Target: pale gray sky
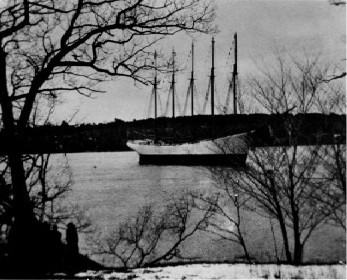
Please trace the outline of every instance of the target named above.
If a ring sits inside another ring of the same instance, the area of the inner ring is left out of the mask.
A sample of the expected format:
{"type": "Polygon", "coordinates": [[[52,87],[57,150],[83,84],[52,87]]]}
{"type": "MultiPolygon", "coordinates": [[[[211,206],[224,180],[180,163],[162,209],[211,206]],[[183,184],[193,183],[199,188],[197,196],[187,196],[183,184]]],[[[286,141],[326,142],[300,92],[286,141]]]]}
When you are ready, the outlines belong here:
{"type": "MultiPolygon", "coordinates": [[[[227,86],[227,73],[231,71],[227,62],[228,53],[232,45],[234,32],[238,32],[239,66],[240,79],[255,69],[254,63],[270,60],[276,48],[285,48],[292,53],[305,51],[320,52],[330,60],[340,63],[345,58],[346,46],[346,7],[329,5],[329,0],[215,0],[218,7],[216,22],[220,31],[215,37],[216,43],[216,58],[217,92],[222,100],[227,86]]],[[[135,87],[132,80],[120,80],[109,82],[103,86],[107,93],[98,95],[95,99],[90,99],[76,95],[63,97],[67,103],[57,109],[54,121],[59,122],[64,119],[68,119],[75,109],[79,107],[79,112],[75,118],[76,122],[92,123],[109,122],[116,118],[127,120],[147,118],[151,91],[150,87],[135,87]]],[[[201,35],[196,38],[196,82],[199,96],[204,96],[207,89],[210,66],[210,59],[209,55],[211,36],[201,35]]],[[[185,35],[180,35],[166,40],[163,46],[171,51],[173,46],[178,54],[178,58],[183,64],[188,61],[188,55],[190,51],[191,39],[185,35]]],[[[187,89],[190,67],[186,72],[179,75],[177,86],[180,102],[183,106],[187,89]]],[[[160,93],[162,97],[162,102],[166,103],[167,93],[163,89],[160,93]]]]}

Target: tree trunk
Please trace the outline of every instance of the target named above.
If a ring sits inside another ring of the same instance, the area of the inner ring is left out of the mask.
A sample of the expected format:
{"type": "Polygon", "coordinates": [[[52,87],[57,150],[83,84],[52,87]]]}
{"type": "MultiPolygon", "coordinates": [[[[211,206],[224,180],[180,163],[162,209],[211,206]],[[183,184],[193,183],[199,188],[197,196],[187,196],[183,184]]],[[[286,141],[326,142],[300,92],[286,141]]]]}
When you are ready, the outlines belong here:
{"type": "Polygon", "coordinates": [[[284,219],[282,212],[282,209],[278,199],[277,194],[275,182],[273,178],[271,180],[272,195],[275,203],[276,210],[277,216],[278,223],[279,222],[282,235],[282,237],[285,249],[286,257],[287,261],[290,263],[292,262],[292,258],[289,246],[288,235],[284,219]]]}
{"type": "Polygon", "coordinates": [[[300,239],[300,228],[299,219],[300,221],[299,214],[299,210],[296,205],[295,202],[295,196],[294,192],[295,186],[293,181],[294,175],[292,169],[292,165],[290,165],[289,169],[290,189],[290,203],[292,215],[293,222],[294,242],[294,256],[293,263],[297,265],[301,263],[302,261],[302,247],[300,239]]]}
{"type": "Polygon", "coordinates": [[[8,156],[9,160],[9,164],[11,169],[11,174],[13,193],[14,210],[15,222],[24,222],[32,217],[32,209],[30,205],[30,201],[26,186],[23,164],[20,153],[10,152],[8,156]]]}
{"type": "Polygon", "coordinates": [[[32,212],[28,193],[26,187],[25,173],[21,156],[19,151],[20,147],[19,138],[16,132],[14,117],[13,118],[12,104],[7,90],[6,73],[6,53],[0,48],[0,103],[2,111],[2,119],[4,127],[5,141],[6,146],[5,150],[8,156],[8,159],[11,170],[11,176],[13,193],[14,209],[15,220],[20,221],[24,218],[31,216],[32,212]]]}
{"type": "Polygon", "coordinates": [[[241,231],[240,225],[241,219],[240,210],[240,206],[237,200],[237,197],[236,197],[234,202],[237,210],[237,220],[238,222],[236,223],[238,234],[238,236],[239,242],[242,247],[244,251],[245,256],[249,263],[251,263],[251,258],[247,249],[246,244],[244,240],[243,235],[241,231]]]}
{"type": "Polygon", "coordinates": [[[239,237],[239,241],[244,251],[245,256],[249,263],[251,263],[252,262],[249,254],[244,240],[241,233],[239,228],[238,227],[239,237]]]}
{"type": "Polygon", "coordinates": [[[287,261],[290,263],[292,263],[292,258],[289,245],[288,238],[288,234],[287,232],[285,223],[283,218],[282,215],[279,215],[278,218],[282,235],[282,237],[285,249],[286,257],[287,261]]]}
{"type": "MultiPolygon", "coordinates": [[[[30,263],[30,255],[32,252],[33,246],[32,234],[33,230],[33,214],[26,185],[25,174],[21,154],[19,151],[20,147],[19,137],[16,130],[11,101],[8,92],[6,78],[6,54],[0,47],[0,102],[2,114],[2,120],[4,128],[3,133],[6,154],[8,155],[8,161],[11,173],[11,181],[13,197],[13,205],[14,221],[10,231],[9,240],[10,255],[13,259],[13,265],[20,267],[19,273],[23,270],[30,268],[28,264],[30,263]]],[[[11,268],[15,271],[16,267],[11,268]]]]}
{"type": "Polygon", "coordinates": [[[297,215],[293,213],[293,222],[294,240],[294,264],[298,265],[298,264],[302,263],[302,245],[300,239],[300,231],[299,226],[298,219],[297,215]]]}
{"type": "Polygon", "coordinates": [[[301,243],[296,240],[295,239],[294,255],[294,264],[297,265],[301,264],[302,262],[302,247],[301,243]]]}

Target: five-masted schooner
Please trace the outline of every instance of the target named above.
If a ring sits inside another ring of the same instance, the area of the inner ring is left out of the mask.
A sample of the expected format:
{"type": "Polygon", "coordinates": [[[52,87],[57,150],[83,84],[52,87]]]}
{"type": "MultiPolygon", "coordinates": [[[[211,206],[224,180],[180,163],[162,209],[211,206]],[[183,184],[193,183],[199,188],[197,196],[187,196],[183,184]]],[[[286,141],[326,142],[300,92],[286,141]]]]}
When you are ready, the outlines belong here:
{"type": "MultiPolygon", "coordinates": [[[[127,146],[136,151],[139,155],[139,164],[146,164],[173,165],[245,165],[249,147],[248,133],[244,133],[213,139],[208,139],[192,143],[170,144],[155,140],[136,140],[127,142],[127,146]]],[[[211,115],[214,116],[214,82],[215,76],[214,72],[215,68],[214,63],[214,49],[215,41],[212,37],[212,51],[211,84],[211,115]]],[[[233,72],[234,113],[237,114],[236,99],[236,86],[237,64],[237,35],[236,32],[234,36],[235,46],[235,60],[233,72]]],[[[173,90],[172,94],[173,112],[173,118],[175,114],[174,108],[175,104],[175,94],[174,89],[175,77],[174,52],[173,55],[173,69],[172,82],[173,90]]],[[[191,82],[194,83],[194,44],[192,44],[192,67],[191,82]]],[[[155,97],[155,105],[157,97],[157,73],[155,73],[154,91],[155,97]]],[[[193,104],[193,91],[194,85],[192,85],[191,100],[191,115],[194,111],[193,104]]],[[[155,107],[155,118],[157,118],[157,108],[155,107]]],[[[156,54],[155,56],[155,65],[156,63],[156,54]]]]}

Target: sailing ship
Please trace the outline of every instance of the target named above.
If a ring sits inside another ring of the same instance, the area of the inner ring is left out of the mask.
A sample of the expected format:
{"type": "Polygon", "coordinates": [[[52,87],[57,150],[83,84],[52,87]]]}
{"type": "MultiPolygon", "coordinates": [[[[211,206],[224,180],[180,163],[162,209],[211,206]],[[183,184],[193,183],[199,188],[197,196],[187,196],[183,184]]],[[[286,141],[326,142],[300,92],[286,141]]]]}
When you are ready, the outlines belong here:
{"type": "MultiPolygon", "coordinates": [[[[245,164],[249,148],[249,142],[248,137],[249,133],[241,133],[213,139],[207,139],[191,143],[169,144],[162,141],[146,139],[144,140],[133,140],[127,142],[127,146],[139,154],[139,164],[146,164],[169,165],[216,165],[239,166],[245,164]]],[[[236,88],[237,70],[237,35],[235,32],[234,39],[234,56],[235,54],[232,83],[233,88],[234,114],[237,114],[237,92],[236,88]]],[[[212,63],[210,80],[211,84],[211,115],[214,116],[214,81],[215,77],[214,56],[214,49],[215,41],[212,37],[212,63]]],[[[194,76],[194,44],[192,44],[192,61],[191,84],[191,114],[194,115],[193,102],[194,76]]],[[[174,59],[175,53],[173,52],[172,90],[173,118],[175,117],[175,96],[174,92],[175,74],[175,64],[174,59]]],[[[155,120],[157,117],[157,75],[155,72],[154,82],[155,120]]],[[[155,66],[156,64],[156,52],[155,54],[155,66]]]]}

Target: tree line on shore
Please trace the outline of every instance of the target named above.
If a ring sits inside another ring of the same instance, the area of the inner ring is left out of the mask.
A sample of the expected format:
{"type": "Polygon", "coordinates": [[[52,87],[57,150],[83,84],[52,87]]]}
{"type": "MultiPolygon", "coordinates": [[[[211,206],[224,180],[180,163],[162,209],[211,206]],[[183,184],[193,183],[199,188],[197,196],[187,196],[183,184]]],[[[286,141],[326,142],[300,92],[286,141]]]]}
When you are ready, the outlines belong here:
{"type": "MultiPolygon", "coordinates": [[[[59,125],[46,125],[33,127],[25,129],[21,137],[22,141],[21,145],[16,148],[26,153],[58,153],[81,152],[124,151],[129,150],[125,143],[129,140],[142,139],[157,139],[172,143],[192,142],[246,132],[254,131],[252,147],[288,145],[288,136],[284,122],[288,115],[276,114],[254,114],[244,115],[217,115],[213,117],[204,115],[200,115],[191,117],[165,118],[141,120],[135,120],[128,123],[117,119],[113,122],[100,124],[91,124],[69,125],[66,121],[59,125]]],[[[340,142],[345,144],[346,124],[346,116],[333,114],[327,115],[315,113],[309,114],[289,115],[296,122],[301,124],[298,128],[301,132],[300,145],[318,145],[335,143],[334,135],[340,135],[340,142]]],[[[0,143],[6,142],[6,135],[0,131],[0,143]]],[[[0,145],[4,149],[5,145],[0,145]]]]}

